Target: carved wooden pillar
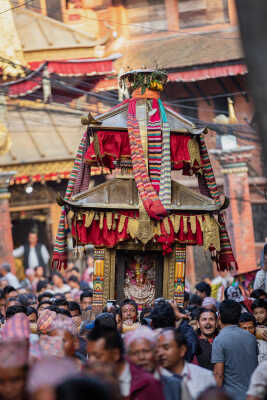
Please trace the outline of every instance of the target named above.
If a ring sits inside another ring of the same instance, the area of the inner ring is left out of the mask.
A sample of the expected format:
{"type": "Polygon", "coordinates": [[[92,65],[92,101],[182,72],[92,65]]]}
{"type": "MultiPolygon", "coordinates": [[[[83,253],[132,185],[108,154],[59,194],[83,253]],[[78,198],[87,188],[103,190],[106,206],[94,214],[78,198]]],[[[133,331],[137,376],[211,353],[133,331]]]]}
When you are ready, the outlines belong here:
{"type": "Polygon", "coordinates": [[[102,312],[104,300],[104,270],[105,262],[104,264],[105,254],[105,249],[103,248],[95,248],[94,253],[94,266],[93,289],[93,301],[92,305],[93,313],[98,313],[102,312]]]}
{"type": "Polygon", "coordinates": [[[184,297],[185,279],[186,257],[186,244],[181,243],[177,243],[174,248],[175,254],[175,260],[174,281],[174,299],[180,307],[183,307],[184,303],[184,297]]]}
{"type": "Polygon", "coordinates": [[[115,296],[115,257],[116,253],[115,249],[99,248],[95,248],[94,253],[94,270],[93,293],[93,314],[101,312],[107,301],[110,299],[114,300],[115,296]]]}

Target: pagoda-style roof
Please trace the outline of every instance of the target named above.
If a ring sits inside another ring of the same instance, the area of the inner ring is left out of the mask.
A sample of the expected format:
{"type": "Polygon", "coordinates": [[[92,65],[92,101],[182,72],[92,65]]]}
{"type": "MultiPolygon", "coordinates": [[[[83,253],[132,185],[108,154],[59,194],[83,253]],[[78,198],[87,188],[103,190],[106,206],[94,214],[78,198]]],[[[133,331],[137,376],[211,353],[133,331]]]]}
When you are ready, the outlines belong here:
{"type": "MultiPolygon", "coordinates": [[[[108,209],[113,210],[139,210],[139,203],[138,192],[134,178],[115,178],[93,188],[73,196],[71,200],[64,202],[72,208],[79,208],[87,209],[104,210],[108,209]]],[[[210,212],[218,210],[219,207],[215,204],[214,200],[208,197],[194,191],[175,181],[172,181],[172,192],[171,205],[165,208],[169,211],[189,211],[210,212]]]]}
{"type": "MultiPolygon", "coordinates": [[[[99,115],[95,117],[96,122],[97,121],[101,123],[99,125],[101,130],[109,129],[116,130],[128,130],[127,123],[128,107],[128,103],[122,103],[118,106],[113,108],[107,112],[99,115]]],[[[175,132],[184,133],[188,132],[195,135],[198,135],[204,132],[204,128],[198,129],[192,122],[187,119],[183,117],[168,106],[164,105],[167,118],[170,127],[170,131],[175,132]]],[[[93,125],[88,125],[94,129],[96,126],[94,123],[93,125]]]]}
{"type": "Polygon", "coordinates": [[[127,42],[127,46],[119,50],[123,53],[123,58],[116,61],[116,70],[119,72],[121,68],[128,65],[132,68],[137,68],[144,65],[148,68],[154,68],[155,64],[155,59],[159,68],[171,70],[170,74],[179,68],[186,70],[193,67],[197,70],[201,67],[216,63],[235,62],[239,62],[244,59],[240,38],[238,30],[234,29],[230,32],[212,32],[194,35],[190,34],[187,35],[178,33],[174,35],[153,38],[137,39],[127,42]]]}

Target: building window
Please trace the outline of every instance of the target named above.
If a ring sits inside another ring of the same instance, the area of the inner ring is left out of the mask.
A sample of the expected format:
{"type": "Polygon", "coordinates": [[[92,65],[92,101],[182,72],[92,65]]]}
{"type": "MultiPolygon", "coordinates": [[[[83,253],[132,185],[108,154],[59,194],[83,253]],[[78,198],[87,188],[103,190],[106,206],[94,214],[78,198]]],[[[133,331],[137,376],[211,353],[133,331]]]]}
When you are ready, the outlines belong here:
{"type": "Polygon", "coordinates": [[[254,231],[255,241],[258,242],[265,242],[265,238],[267,237],[267,203],[253,203],[252,206],[253,223],[254,227],[254,231]]]}
{"type": "Polygon", "coordinates": [[[165,4],[165,0],[126,0],[124,4],[127,11],[128,22],[130,35],[142,35],[157,32],[163,31],[167,31],[167,22],[165,4]]]}
{"type": "Polygon", "coordinates": [[[199,27],[207,25],[212,25],[216,24],[229,23],[228,0],[178,0],[179,21],[179,25],[181,29],[186,28],[199,27]]]}

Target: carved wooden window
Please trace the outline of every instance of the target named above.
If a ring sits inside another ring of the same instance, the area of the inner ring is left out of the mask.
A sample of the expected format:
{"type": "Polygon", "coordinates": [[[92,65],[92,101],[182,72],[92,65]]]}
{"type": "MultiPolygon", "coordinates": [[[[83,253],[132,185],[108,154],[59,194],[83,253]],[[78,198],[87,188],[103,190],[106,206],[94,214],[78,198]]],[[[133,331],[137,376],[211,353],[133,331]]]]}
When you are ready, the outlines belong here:
{"type": "Polygon", "coordinates": [[[181,29],[185,28],[198,27],[209,25],[227,23],[229,22],[228,5],[228,1],[226,0],[178,0],[179,21],[179,25],[181,29]]]}
{"type": "Polygon", "coordinates": [[[165,0],[127,0],[123,3],[126,8],[130,35],[139,35],[150,34],[154,32],[167,31],[167,22],[165,6],[165,0]]]}

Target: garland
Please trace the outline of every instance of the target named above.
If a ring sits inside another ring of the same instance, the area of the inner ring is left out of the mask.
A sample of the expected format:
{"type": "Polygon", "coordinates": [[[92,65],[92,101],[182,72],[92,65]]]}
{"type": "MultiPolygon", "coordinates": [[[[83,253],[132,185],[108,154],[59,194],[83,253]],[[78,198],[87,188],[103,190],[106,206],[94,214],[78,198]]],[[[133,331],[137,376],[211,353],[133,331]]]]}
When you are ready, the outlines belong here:
{"type": "Polygon", "coordinates": [[[126,75],[125,79],[130,90],[133,91],[137,89],[141,88],[141,92],[142,96],[145,93],[146,89],[150,89],[160,91],[162,91],[167,80],[167,76],[165,72],[163,71],[155,71],[153,72],[139,72],[133,73],[130,75],[126,75]]]}

